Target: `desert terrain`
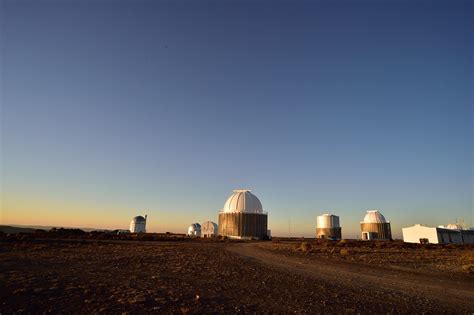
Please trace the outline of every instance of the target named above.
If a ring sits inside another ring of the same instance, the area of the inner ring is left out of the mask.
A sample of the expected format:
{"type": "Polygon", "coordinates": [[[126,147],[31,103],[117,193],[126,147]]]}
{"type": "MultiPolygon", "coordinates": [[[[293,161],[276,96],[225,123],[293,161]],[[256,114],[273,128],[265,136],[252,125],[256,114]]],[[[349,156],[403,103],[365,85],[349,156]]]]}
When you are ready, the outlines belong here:
{"type": "Polygon", "coordinates": [[[109,237],[87,233],[78,233],[71,235],[44,233],[42,234],[0,235],[0,313],[35,313],[39,312],[94,313],[227,313],[435,313],[468,314],[474,312],[474,245],[429,245],[405,244],[401,242],[321,241],[299,239],[243,242],[225,240],[189,239],[183,236],[109,237]]]}

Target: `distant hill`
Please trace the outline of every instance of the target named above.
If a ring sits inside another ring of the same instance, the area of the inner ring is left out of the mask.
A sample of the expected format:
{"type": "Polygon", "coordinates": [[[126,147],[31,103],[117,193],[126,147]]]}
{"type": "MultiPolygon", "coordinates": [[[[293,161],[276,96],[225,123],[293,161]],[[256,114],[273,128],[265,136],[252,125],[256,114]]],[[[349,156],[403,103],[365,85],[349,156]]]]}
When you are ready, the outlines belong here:
{"type": "Polygon", "coordinates": [[[36,228],[32,228],[18,227],[12,226],[0,225],[0,231],[7,234],[24,233],[33,233],[37,230],[36,228]]]}
{"type": "MultiPolygon", "coordinates": [[[[32,226],[12,225],[0,225],[0,231],[6,233],[6,234],[25,233],[33,233],[38,229],[48,231],[53,228],[55,227],[57,228],[61,228],[61,226],[32,226]]],[[[108,230],[92,228],[78,228],[64,227],[62,228],[73,229],[80,229],[86,232],[95,231],[108,231],[108,230]]]]}

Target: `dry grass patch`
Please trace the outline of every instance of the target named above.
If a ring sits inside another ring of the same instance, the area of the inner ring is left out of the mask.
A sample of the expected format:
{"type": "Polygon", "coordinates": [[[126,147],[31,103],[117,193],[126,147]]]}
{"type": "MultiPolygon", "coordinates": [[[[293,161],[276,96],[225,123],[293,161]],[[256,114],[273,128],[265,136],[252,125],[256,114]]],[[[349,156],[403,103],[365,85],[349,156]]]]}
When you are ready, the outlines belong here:
{"type": "Polygon", "coordinates": [[[466,264],[468,265],[464,265],[461,267],[462,271],[470,274],[474,274],[474,264],[466,264]]]}
{"type": "Polygon", "coordinates": [[[310,243],[308,242],[302,242],[299,247],[299,250],[306,253],[311,251],[312,247],[310,243]]]}
{"type": "Polygon", "coordinates": [[[346,248],[344,248],[340,250],[340,254],[344,256],[346,256],[350,254],[350,250],[346,248]]]}

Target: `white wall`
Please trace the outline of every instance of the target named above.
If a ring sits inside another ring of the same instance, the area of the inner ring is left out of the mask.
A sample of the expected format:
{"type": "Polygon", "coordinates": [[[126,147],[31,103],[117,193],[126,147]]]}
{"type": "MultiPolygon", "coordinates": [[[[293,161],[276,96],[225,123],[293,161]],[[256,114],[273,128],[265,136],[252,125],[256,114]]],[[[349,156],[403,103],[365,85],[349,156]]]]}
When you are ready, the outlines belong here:
{"type": "Polygon", "coordinates": [[[428,242],[435,244],[439,243],[438,238],[437,227],[431,227],[423,226],[418,224],[412,227],[402,228],[403,238],[404,242],[413,243],[420,243],[420,238],[424,238],[428,239],[428,242]]]}

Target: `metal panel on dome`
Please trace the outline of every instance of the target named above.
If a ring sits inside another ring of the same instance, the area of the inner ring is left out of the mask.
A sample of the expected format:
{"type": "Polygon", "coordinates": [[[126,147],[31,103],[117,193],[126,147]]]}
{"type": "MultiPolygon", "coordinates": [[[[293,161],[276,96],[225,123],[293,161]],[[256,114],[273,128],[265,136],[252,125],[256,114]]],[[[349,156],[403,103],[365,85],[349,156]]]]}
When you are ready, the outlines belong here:
{"type": "Polygon", "coordinates": [[[390,223],[385,218],[380,212],[379,210],[368,210],[362,222],[360,223],[390,223]]]}
{"type": "Polygon", "coordinates": [[[243,189],[241,190],[234,190],[233,194],[226,201],[222,210],[224,212],[237,212],[258,213],[263,213],[263,208],[261,203],[259,199],[248,190],[243,189]]]}

